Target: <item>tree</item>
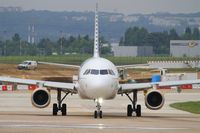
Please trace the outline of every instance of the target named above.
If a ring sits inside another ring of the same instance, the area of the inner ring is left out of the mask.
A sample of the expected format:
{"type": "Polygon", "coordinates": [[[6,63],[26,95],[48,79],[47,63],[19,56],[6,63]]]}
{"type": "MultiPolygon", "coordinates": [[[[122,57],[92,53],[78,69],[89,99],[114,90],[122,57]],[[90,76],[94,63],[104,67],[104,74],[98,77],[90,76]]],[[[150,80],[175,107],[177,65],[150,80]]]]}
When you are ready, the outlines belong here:
{"type": "Polygon", "coordinates": [[[187,27],[185,30],[185,32],[182,37],[182,39],[187,40],[191,40],[192,38],[192,32],[190,27],[187,27]]]}
{"type": "MultiPolygon", "coordinates": [[[[72,53],[73,52],[88,54],[91,54],[93,51],[93,46],[94,40],[89,38],[89,36],[87,35],[82,37],[81,35],[77,36],[78,37],[71,36],[68,38],[60,38],[56,41],[53,41],[48,38],[42,38],[39,42],[38,44],[34,45],[28,43],[20,38],[19,34],[16,33],[12,38],[5,41],[1,41],[0,39],[0,54],[3,55],[52,55],[53,52],[55,52],[59,53],[61,48],[61,42],[62,44],[63,53],[66,52],[72,53]]],[[[102,53],[104,53],[106,54],[110,52],[110,47],[106,47],[108,48],[102,48],[102,53]]],[[[103,43],[107,42],[104,37],[100,37],[102,38],[100,39],[103,43]]]]}
{"type": "Polygon", "coordinates": [[[123,38],[120,39],[120,45],[122,45],[124,43],[124,46],[153,46],[153,50],[155,54],[169,54],[169,51],[170,39],[178,39],[179,37],[175,30],[174,29],[170,30],[170,34],[169,35],[167,31],[161,32],[156,32],[150,33],[144,28],[133,27],[132,29],[131,27],[126,30],[123,42],[123,38]]]}
{"type": "Polygon", "coordinates": [[[119,45],[122,46],[124,45],[124,38],[122,36],[120,39],[119,45]]]}
{"type": "Polygon", "coordinates": [[[3,55],[4,47],[4,42],[0,40],[0,55],[3,55]]]}
{"type": "Polygon", "coordinates": [[[89,41],[89,36],[87,35],[83,37],[85,38],[84,39],[87,41],[89,41]]]}
{"type": "Polygon", "coordinates": [[[180,38],[175,29],[174,28],[169,31],[169,36],[170,40],[176,40],[180,39],[180,38]]]}
{"type": "Polygon", "coordinates": [[[44,38],[42,39],[41,39],[38,45],[38,47],[40,50],[41,51],[42,50],[43,51],[45,55],[52,55],[52,53],[54,50],[54,45],[56,45],[52,42],[51,41],[49,38],[44,38]]]}
{"type": "Polygon", "coordinates": [[[194,28],[192,36],[192,39],[196,40],[200,40],[200,32],[198,28],[194,28]]]}
{"type": "Polygon", "coordinates": [[[15,33],[13,37],[12,38],[13,41],[18,42],[19,42],[21,38],[20,37],[18,33],[15,33]]]}
{"type": "Polygon", "coordinates": [[[128,28],[125,33],[124,41],[124,45],[129,46],[137,46],[144,45],[145,41],[143,41],[147,38],[148,34],[148,31],[144,28],[135,27],[131,28],[128,28]]]}

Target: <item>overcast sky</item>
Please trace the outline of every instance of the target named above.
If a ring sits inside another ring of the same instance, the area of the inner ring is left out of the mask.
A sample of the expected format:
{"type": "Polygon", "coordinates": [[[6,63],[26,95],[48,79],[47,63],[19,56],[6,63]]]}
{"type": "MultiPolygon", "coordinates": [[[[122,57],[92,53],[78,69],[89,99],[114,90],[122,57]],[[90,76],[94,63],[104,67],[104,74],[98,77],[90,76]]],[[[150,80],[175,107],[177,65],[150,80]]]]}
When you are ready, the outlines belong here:
{"type": "MultiPolygon", "coordinates": [[[[200,0],[98,0],[99,4],[99,7],[101,11],[115,12],[127,14],[142,13],[152,13],[161,12],[180,13],[184,13],[199,12],[200,10],[200,0]]],[[[0,0],[0,6],[20,6],[25,10],[35,9],[40,10],[64,11],[94,11],[95,4],[97,0],[0,0]]]]}

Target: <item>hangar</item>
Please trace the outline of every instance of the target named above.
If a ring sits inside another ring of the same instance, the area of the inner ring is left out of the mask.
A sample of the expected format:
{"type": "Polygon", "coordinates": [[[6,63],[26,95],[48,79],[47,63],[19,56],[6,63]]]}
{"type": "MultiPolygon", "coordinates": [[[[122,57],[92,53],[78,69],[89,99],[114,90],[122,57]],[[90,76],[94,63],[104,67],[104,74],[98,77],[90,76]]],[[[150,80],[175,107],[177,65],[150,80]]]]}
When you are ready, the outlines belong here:
{"type": "Polygon", "coordinates": [[[170,43],[170,54],[174,57],[200,57],[200,40],[171,40],[170,43]]]}
{"type": "Polygon", "coordinates": [[[129,57],[144,56],[151,56],[155,55],[153,53],[153,47],[151,46],[113,46],[112,49],[114,56],[119,57],[119,56],[124,57],[129,57]]]}

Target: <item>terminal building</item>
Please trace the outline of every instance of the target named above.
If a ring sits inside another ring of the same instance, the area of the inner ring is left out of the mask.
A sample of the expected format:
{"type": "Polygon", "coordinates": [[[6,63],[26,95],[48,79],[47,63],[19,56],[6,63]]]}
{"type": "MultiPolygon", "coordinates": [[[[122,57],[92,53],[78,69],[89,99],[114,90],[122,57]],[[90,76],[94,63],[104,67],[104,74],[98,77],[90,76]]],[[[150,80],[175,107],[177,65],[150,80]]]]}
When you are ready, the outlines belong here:
{"type": "Polygon", "coordinates": [[[153,47],[151,46],[113,46],[112,49],[113,53],[115,57],[130,57],[145,56],[151,56],[155,55],[153,53],[153,47]]]}
{"type": "Polygon", "coordinates": [[[170,54],[174,57],[200,57],[200,40],[171,40],[170,43],[170,54]]]}

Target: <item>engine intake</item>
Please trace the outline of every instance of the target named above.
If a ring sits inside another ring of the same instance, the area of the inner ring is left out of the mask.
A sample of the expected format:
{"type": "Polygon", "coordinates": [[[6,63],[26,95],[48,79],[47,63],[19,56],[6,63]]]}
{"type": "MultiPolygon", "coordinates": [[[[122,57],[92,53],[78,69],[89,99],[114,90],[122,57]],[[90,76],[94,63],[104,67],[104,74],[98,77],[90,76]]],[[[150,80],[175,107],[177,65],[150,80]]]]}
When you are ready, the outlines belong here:
{"type": "Polygon", "coordinates": [[[151,90],[153,91],[149,91],[146,95],[145,99],[145,103],[146,107],[152,110],[157,110],[161,108],[162,108],[162,107],[164,104],[164,96],[159,92],[161,91],[155,90],[151,90]]]}
{"type": "Polygon", "coordinates": [[[34,106],[38,108],[44,108],[48,106],[50,104],[51,96],[49,92],[46,88],[37,88],[32,94],[31,100],[33,105],[34,106]]]}

